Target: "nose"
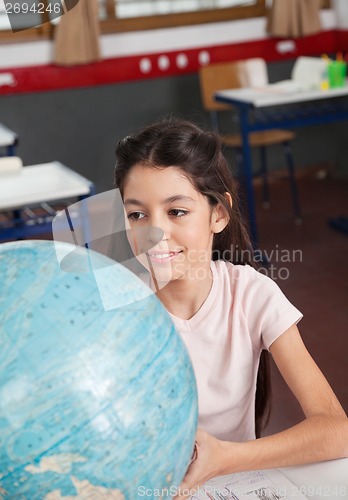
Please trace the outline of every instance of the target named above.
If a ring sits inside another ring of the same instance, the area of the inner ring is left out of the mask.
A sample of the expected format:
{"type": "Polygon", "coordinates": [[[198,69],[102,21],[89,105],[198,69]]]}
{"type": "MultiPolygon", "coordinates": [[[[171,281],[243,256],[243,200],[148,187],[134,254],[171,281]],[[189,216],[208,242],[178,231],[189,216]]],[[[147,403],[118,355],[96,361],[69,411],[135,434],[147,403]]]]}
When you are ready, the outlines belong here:
{"type": "Polygon", "coordinates": [[[148,235],[148,241],[156,245],[161,241],[165,241],[169,239],[169,228],[167,222],[159,215],[154,215],[149,218],[148,235]]]}
{"type": "Polygon", "coordinates": [[[154,226],[149,226],[147,229],[147,233],[146,238],[149,244],[152,247],[156,245],[160,242],[166,240],[165,234],[164,232],[161,228],[154,226]]]}
{"type": "Polygon", "coordinates": [[[157,245],[168,240],[168,227],[164,228],[164,221],[159,217],[147,216],[146,224],[136,225],[132,225],[130,233],[130,242],[133,253],[137,255],[148,251],[157,245]]]}

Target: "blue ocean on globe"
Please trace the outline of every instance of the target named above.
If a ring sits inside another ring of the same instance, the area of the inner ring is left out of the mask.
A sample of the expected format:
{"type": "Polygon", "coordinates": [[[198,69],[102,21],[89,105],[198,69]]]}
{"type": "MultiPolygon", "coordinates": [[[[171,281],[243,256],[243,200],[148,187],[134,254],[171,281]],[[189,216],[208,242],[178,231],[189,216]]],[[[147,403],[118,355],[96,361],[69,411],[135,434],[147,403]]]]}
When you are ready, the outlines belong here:
{"type": "Polygon", "coordinates": [[[74,252],[74,269],[68,273],[59,266],[56,251],[70,252],[68,244],[49,241],[20,241],[0,244],[0,499],[8,500],[109,499],[126,500],[159,498],[160,492],[178,487],[188,467],[192,453],[197,425],[197,396],[195,380],[189,356],[166,311],[154,294],[149,294],[146,286],[126,268],[102,255],[92,252],[94,266],[109,274],[113,295],[120,298],[121,307],[105,311],[92,267],[85,269],[86,251],[74,252]],[[81,259],[81,271],[77,268],[81,259]]]}

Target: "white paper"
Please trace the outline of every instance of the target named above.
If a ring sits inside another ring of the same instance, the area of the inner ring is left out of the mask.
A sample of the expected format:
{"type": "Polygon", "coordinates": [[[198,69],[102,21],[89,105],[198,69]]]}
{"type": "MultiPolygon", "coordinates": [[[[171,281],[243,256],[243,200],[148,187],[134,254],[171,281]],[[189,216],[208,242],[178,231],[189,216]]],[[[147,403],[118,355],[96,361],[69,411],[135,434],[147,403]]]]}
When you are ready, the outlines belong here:
{"type": "Polygon", "coordinates": [[[217,477],[212,479],[199,488],[197,492],[191,498],[191,500],[290,500],[295,499],[299,500],[308,498],[291,482],[278,470],[271,470],[255,471],[238,473],[217,477]]]}

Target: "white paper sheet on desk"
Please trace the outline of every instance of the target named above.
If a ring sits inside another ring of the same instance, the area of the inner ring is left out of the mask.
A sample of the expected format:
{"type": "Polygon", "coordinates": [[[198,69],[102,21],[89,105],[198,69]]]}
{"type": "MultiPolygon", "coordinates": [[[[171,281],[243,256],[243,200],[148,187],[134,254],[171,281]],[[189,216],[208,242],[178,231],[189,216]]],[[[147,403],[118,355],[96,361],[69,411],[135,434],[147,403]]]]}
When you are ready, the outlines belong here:
{"type": "Polygon", "coordinates": [[[303,91],[308,90],[304,84],[300,82],[294,80],[288,79],[290,80],[283,80],[270,85],[270,86],[273,90],[277,90],[281,92],[288,93],[295,93],[303,91]]]}
{"type": "Polygon", "coordinates": [[[295,499],[299,500],[308,498],[291,482],[278,470],[259,471],[245,472],[227,475],[214,478],[203,485],[196,494],[191,497],[191,500],[290,500],[295,499]]]}
{"type": "Polygon", "coordinates": [[[306,90],[306,87],[299,82],[290,79],[288,80],[284,80],[262,87],[256,87],[255,89],[265,94],[269,93],[274,94],[292,94],[300,92],[306,90]]]}

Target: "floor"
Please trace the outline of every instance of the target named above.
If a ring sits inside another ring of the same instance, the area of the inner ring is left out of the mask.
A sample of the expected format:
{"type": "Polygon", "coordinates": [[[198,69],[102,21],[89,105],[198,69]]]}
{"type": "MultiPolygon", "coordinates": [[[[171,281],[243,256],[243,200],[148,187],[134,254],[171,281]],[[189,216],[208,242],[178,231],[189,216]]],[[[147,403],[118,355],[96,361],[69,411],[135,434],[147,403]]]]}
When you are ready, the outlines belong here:
{"type": "MultiPolygon", "coordinates": [[[[271,272],[284,293],[304,315],[299,327],[303,339],[311,354],[329,381],[344,408],[348,414],[348,235],[330,227],[328,218],[343,215],[348,216],[348,180],[337,180],[330,176],[323,178],[316,172],[298,179],[300,200],[303,213],[303,224],[297,225],[294,221],[288,184],[286,180],[277,180],[271,183],[271,206],[267,210],[262,207],[261,189],[259,185],[255,186],[257,201],[257,213],[260,243],[260,247],[271,255],[271,272]]],[[[270,422],[264,434],[270,434],[285,428],[301,420],[303,416],[298,404],[274,365],[273,370],[273,408],[270,422]]]]}

